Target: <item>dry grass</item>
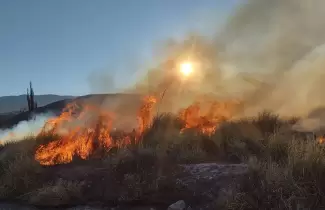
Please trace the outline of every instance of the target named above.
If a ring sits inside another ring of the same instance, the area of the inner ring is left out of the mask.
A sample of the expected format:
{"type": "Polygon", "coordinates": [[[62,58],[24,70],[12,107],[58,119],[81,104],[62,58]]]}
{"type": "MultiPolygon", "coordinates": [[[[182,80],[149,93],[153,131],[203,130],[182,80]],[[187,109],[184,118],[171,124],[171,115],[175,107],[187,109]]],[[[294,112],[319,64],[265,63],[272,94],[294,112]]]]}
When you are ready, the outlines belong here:
{"type": "MultiPolygon", "coordinates": [[[[228,195],[228,200],[224,198],[227,204],[225,208],[232,209],[296,209],[297,205],[303,205],[313,209],[325,206],[325,146],[317,143],[293,137],[290,127],[297,119],[283,120],[269,112],[263,112],[255,118],[238,120],[224,123],[210,136],[202,134],[192,130],[187,130],[181,133],[182,122],[173,115],[167,114],[156,117],[150,127],[145,131],[139,144],[130,145],[124,148],[120,148],[98,160],[105,171],[102,176],[95,173],[87,178],[78,174],[74,175],[79,179],[73,180],[58,179],[54,177],[48,178],[43,169],[33,158],[34,151],[39,144],[51,141],[58,136],[46,135],[36,138],[30,138],[23,141],[9,143],[1,147],[0,156],[1,171],[0,178],[0,197],[4,199],[17,199],[26,200],[30,203],[37,204],[46,203],[56,205],[78,202],[85,196],[104,201],[115,199],[120,202],[130,202],[135,200],[152,199],[153,195],[165,193],[172,197],[172,192],[180,194],[180,189],[177,188],[176,179],[167,173],[176,169],[177,163],[190,163],[212,161],[248,162],[250,166],[250,173],[244,177],[238,188],[228,195]],[[94,188],[102,185],[101,181],[102,177],[105,183],[111,183],[100,190],[109,192],[104,195],[98,194],[94,191],[85,191],[85,186],[95,182],[99,185],[90,185],[94,188]]],[[[84,162],[92,163],[93,159],[74,163],[73,168],[84,162]]]]}
{"type": "Polygon", "coordinates": [[[83,190],[85,183],[76,181],[68,181],[61,179],[59,179],[54,182],[49,183],[40,188],[35,191],[29,193],[22,196],[22,199],[27,199],[30,204],[38,205],[42,206],[53,206],[64,205],[74,203],[78,203],[82,202],[83,194],[83,190]]]}
{"type": "Polygon", "coordinates": [[[0,177],[0,198],[7,198],[11,199],[16,197],[29,191],[41,185],[39,177],[42,169],[39,164],[35,161],[33,157],[25,154],[17,155],[14,159],[9,161],[2,165],[2,171],[0,177]]]}
{"type": "Polygon", "coordinates": [[[240,186],[239,193],[236,194],[234,199],[228,203],[228,209],[298,209],[298,206],[308,209],[321,209],[325,207],[325,202],[324,198],[325,192],[325,149],[324,145],[320,145],[316,142],[300,142],[296,140],[289,142],[287,150],[287,155],[282,157],[281,163],[275,161],[270,159],[265,161],[255,159],[250,162],[250,173],[245,177],[240,186]]]}

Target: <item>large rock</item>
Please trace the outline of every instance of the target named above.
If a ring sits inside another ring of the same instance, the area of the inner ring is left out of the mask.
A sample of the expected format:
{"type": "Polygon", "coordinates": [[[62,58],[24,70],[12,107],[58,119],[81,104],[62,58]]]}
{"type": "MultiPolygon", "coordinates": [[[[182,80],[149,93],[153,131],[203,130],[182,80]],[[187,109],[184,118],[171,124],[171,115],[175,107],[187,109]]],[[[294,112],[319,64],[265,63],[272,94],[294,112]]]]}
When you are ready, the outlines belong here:
{"type": "Polygon", "coordinates": [[[168,210],[185,210],[186,206],[185,202],[182,200],[180,200],[175,203],[171,204],[168,208],[168,210]]]}

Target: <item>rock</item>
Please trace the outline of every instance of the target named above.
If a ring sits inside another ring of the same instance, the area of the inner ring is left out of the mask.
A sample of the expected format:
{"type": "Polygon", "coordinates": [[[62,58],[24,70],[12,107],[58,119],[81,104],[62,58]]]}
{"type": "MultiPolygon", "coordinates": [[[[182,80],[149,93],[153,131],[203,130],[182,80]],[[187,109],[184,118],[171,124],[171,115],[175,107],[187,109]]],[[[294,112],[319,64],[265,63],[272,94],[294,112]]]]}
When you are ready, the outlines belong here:
{"type": "Polygon", "coordinates": [[[7,203],[0,203],[0,210],[38,210],[38,209],[32,206],[27,206],[15,204],[7,203]]]}
{"type": "Polygon", "coordinates": [[[173,204],[168,207],[168,210],[185,210],[186,206],[185,202],[182,200],[181,200],[177,201],[177,202],[173,204]]]}
{"type": "Polygon", "coordinates": [[[239,179],[248,172],[248,166],[245,164],[229,164],[207,163],[202,163],[200,164],[187,164],[181,165],[185,173],[179,179],[179,184],[184,187],[191,192],[193,196],[186,200],[189,202],[186,204],[190,206],[194,209],[213,209],[215,208],[209,204],[213,205],[218,199],[220,195],[220,191],[224,189],[230,192],[237,181],[239,179]],[[210,205],[207,208],[206,205],[210,205]]]}
{"type": "Polygon", "coordinates": [[[102,208],[90,206],[76,206],[71,208],[65,209],[68,210],[103,210],[108,208],[102,208]]]}

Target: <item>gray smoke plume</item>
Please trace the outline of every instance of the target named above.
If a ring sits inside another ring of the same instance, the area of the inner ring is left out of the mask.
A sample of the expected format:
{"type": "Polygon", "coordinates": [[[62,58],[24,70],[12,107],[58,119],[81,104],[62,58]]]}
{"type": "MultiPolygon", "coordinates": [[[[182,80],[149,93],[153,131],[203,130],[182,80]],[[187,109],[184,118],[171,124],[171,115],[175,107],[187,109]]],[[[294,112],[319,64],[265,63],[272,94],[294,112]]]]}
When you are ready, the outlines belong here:
{"type": "Polygon", "coordinates": [[[252,114],[265,109],[271,110],[279,114],[288,116],[302,116],[303,120],[298,123],[301,130],[316,130],[325,125],[325,118],[320,115],[311,117],[309,113],[316,109],[325,106],[325,98],[322,94],[322,82],[325,78],[325,73],[323,69],[325,62],[325,13],[322,11],[325,5],[325,1],[319,0],[312,0],[308,1],[300,0],[250,0],[239,7],[237,11],[229,20],[221,34],[217,37],[217,42],[221,48],[223,60],[229,62],[242,72],[249,72],[253,77],[258,78],[257,75],[265,75],[259,78],[261,84],[254,90],[245,94],[247,107],[246,114],[252,114]]]}
{"type": "Polygon", "coordinates": [[[147,91],[162,92],[169,86],[170,97],[166,96],[165,108],[169,111],[188,105],[198,95],[208,95],[212,97],[223,98],[237,97],[245,103],[241,116],[254,115],[258,112],[267,109],[283,116],[293,116],[308,117],[308,113],[325,105],[325,97],[322,97],[322,82],[325,78],[323,67],[325,63],[325,14],[323,10],[325,6],[325,1],[319,0],[248,0],[238,7],[236,11],[232,14],[219,34],[212,40],[196,35],[190,35],[182,41],[170,40],[162,50],[162,63],[148,73],[147,77],[140,81],[135,88],[138,92],[142,93],[147,91]],[[184,81],[184,84],[179,81],[174,70],[178,63],[189,58],[191,60],[198,60],[200,64],[199,71],[191,81],[184,81]]]}
{"type": "MultiPolygon", "coordinates": [[[[323,67],[325,63],[325,11],[325,0],[247,0],[240,5],[229,18],[213,39],[200,36],[199,33],[190,35],[181,41],[168,38],[168,43],[159,49],[158,58],[159,63],[151,68],[145,77],[139,79],[136,85],[124,91],[133,94],[145,95],[149,94],[164,95],[164,101],[161,105],[161,111],[175,111],[190,104],[199,96],[205,95],[212,99],[225,100],[232,98],[240,99],[244,105],[240,116],[254,115],[263,110],[267,109],[284,116],[297,116],[309,119],[308,114],[314,110],[325,105],[325,97],[322,97],[322,82],[325,78],[323,67]],[[185,60],[191,60],[195,65],[195,71],[191,77],[184,80],[177,70],[178,65],[185,60]]],[[[132,104],[123,100],[115,107],[122,107],[126,111],[132,104]]],[[[313,121],[313,125],[318,124],[325,124],[313,121]]]]}

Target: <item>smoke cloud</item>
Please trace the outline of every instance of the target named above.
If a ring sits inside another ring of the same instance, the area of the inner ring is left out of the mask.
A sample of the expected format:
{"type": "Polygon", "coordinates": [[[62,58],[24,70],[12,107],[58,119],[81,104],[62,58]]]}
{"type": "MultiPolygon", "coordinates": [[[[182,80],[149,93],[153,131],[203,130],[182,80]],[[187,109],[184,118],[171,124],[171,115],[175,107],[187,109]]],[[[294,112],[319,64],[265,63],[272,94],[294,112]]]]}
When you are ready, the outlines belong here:
{"type": "MultiPolygon", "coordinates": [[[[141,79],[131,91],[139,93],[161,93],[168,89],[164,96],[164,102],[161,106],[164,111],[174,111],[191,103],[199,96],[205,95],[220,100],[232,98],[240,99],[243,103],[243,109],[239,116],[250,116],[267,109],[283,116],[298,116],[310,121],[308,114],[314,110],[325,105],[325,97],[322,97],[322,82],[325,78],[323,67],[325,63],[325,14],[323,10],[325,2],[321,0],[249,0],[240,5],[230,17],[220,32],[212,39],[192,34],[181,41],[170,39],[159,55],[162,62],[148,72],[147,76],[141,79]],[[175,70],[183,60],[189,60],[197,63],[195,75],[187,80],[182,80],[175,70]]],[[[313,127],[324,123],[317,123],[313,120],[313,127]]],[[[325,122],[325,118],[317,120],[325,122]]]]}
{"type": "Polygon", "coordinates": [[[39,114],[35,116],[32,117],[32,120],[26,121],[22,121],[16,125],[16,126],[10,129],[6,129],[0,130],[0,142],[3,143],[12,141],[16,141],[24,139],[27,136],[31,136],[36,135],[40,132],[43,127],[45,123],[49,118],[54,116],[54,114],[48,113],[44,114],[39,114]]]}
{"type": "Polygon", "coordinates": [[[225,62],[229,62],[242,72],[249,72],[252,77],[258,78],[262,82],[254,90],[244,94],[246,96],[245,101],[246,105],[245,114],[249,115],[265,109],[271,110],[283,116],[298,116],[303,118],[295,127],[300,130],[313,131],[324,129],[325,125],[324,109],[320,109],[325,106],[325,97],[322,96],[322,82],[325,78],[325,73],[323,69],[325,62],[325,23],[324,19],[325,15],[322,8],[325,6],[325,2],[321,0],[313,0],[309,1],[299,0],[276,0],[272,1],[264,0],[250,0],[245,4],[241,5],[237,11],[229,20],[223,31],[217,38],[217,42],[221,48],[223,58],[225,62]],[[317,115],[313,114],[317,110],[317,115]]]}
{"type": "Polygon", "coordinates": [[[325,2],[320,0],[302,1],[304,0],[276,0],[272,1],[264,0],[250,0],[239,8],[237,12],[230,19],[224,30],[218,38],[217,43],[221,43],[224,59],[234,65],[242,71],[257,74],[263,73],[265,75],[260,79],[267,85],[263,87],[253,99],[260,98],[256,106],[265,109],[271,109],[281,114],[300,115],[304,115],[313,109],[323,105],[325,101],[322,99],[320,89],[323,77],[322,68],[325,56],[324,52],[325,30],[324,14],[321,8],[324,8],[325,2]]]}
{"type": "MultiPolygon", "coordinates": [[[[243,106],[237,117],[254,115],[259,112],[267,109],[283,116],[298,116],[307,121],[299,123],[309,129],[325,124],[325,118],[315,117],[310,121],[309,113],[325,105],[325,97],[322,97],[322,82],[325,78],[323,67],[325,63],[325,14],[323,10],[325,6],[325,0],[247,0],[240,5],[229,18],[219,32],[211,39],[202,36],[198,33],[189,35],[182,40],[170,38],[159,50],[157,54],[159,63],[151,68],[146,75],[138,80],[135,85],[129,88],[123,92],[139,95],[153,94],[161,98],[159,105],[161,111],[174,112],[192,103],[200,97],[208,98],[212,100],[222,100],[237,99],[241,101],[243,106]],[[191,61],[195,70],[191,76],[187,78],[180,74],[178,70],[180,64],[185,61],[191,61]]],[[[114,85],[114,77],[100,74],[95,74],[90,77],[90,82],[94,92],[110,92],[114,85]]],[[[118,110],[126,116],[126,111],[138,106],[138,102],[124,98],[116,99],[108,98],[102,105],[112,108],[112,113],[118,110]]]]}
{"type": "Polygon", "coordinates": [[[114,92],[116,88],[115,86],[115,82],[114,75],[111,73],[110,73],[103,71],[97,71],[91,73],[88,78],[88,81],[91,93],[101,94],[104,93],[114,92]]]}

